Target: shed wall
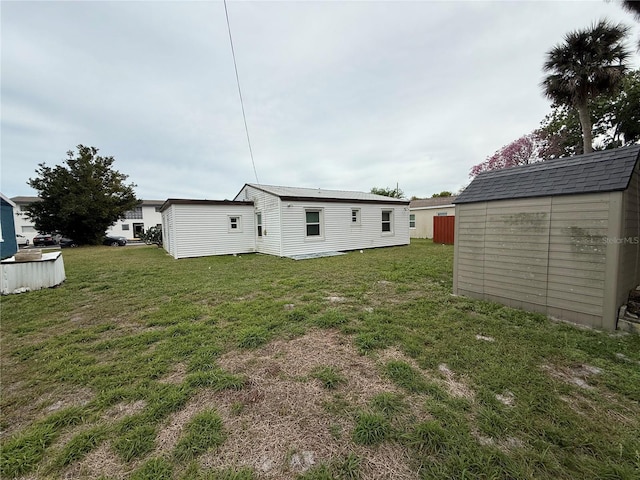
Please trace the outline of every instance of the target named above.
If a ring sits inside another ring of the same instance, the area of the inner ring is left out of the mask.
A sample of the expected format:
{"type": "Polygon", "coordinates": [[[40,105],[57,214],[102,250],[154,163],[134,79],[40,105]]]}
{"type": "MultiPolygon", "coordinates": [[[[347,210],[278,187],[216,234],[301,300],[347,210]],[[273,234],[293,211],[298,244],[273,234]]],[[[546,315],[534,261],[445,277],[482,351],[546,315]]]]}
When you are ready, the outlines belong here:
{"type": "Polygon", "coordinates": [[[254,252],[256,249],[254,236],[255,226],[253,206],[243,205],[226,206],[222,205],[189,205],[177,204],[164,211],[171,213],[163,217],[172,223],[169,227],[170,242],[166,250],[176,259],[191,257],[245,253],[254,252]],[[231,230],[229,217],[240,217],[240,228],[231,230]]]}
{"type": "Polygon", "coordinates": [[[0,232],[2,236],[0,243],[0,258],[4,259],[13,256],[18,250],[14,219],[14,211],[13,206],[3,200],[0,203],[0,214],[1,228],[0,232]]]}
{"type": "Polygon", "coordinates": [[[607,275],[607,247],[606,240],[611,233],[609,221],[612,206],[609,193],[507,200],[457,205],[457,244],[455,248],[454,293],[496,301],[515,307],[548,314],[559,318],[602,328],[616,328],[603,322],[605,287],[607,275]]]}
{"type": "Polygon", "coordinates": [[[640,283],[640,162],[636,166],[628,189],[623,193],[622,237],[616,240],[620,246],[620,257],[617,295],[616,299],[618,305],[625,303],[629,290],[637,287],[640,283]]]}

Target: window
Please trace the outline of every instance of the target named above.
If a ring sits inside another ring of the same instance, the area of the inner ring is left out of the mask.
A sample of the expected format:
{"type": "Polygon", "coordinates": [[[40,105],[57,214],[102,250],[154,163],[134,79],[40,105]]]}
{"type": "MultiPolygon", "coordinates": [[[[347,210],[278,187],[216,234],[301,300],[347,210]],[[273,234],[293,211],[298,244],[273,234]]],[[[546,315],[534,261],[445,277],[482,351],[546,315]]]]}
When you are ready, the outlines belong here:
{"type": "Polygon", "coordinates": [[[382,213],[382,232],[385,233],[391,233],[392,231],[392,223],[393,211],[391,210],[383,210],[382,213]]]}
{"type": "Polygon", "coordinates": [[[129,224],[122,224],[122,230],[124,231],[128,231],[129,229],[129,224]]]}
{"type": "Polygon", "coordinates": [[[232,232],[241,232],[242,230],[241,217],[239,216],[229,216],[229,231],[232,232]]]}
{"type": "Polygon", "coordinates": [[[416,227],[415,218],[415,214],[410,214],[409,217],[409,224],[410,228],[414,228],[416,227]]]}
{"type": "Polygon", "coordinates": [[[314,209],[305,209],[306,233],[306,237],[321,237],[321,216],[322,210],[314,209]]]}
{"type": "Polygon", "coordinates": [[[137,207],[136,207],[132,210],[125,212],[125,219],[143,219],[142,208],[143,207],[139,206],[137,207]]]}
{"type": "Polygon", "coordinates": [[[259,211],[257,214],[256,212],[257,237],[261,237],[263,236],[263,234],[262,215],[259,211]]]}
{"type": "Polygon", "coordinates": [[[351,225],[360,225],[360,209],[352,209],[351,212],[351,225]]]}
{"type": "Polygon", "coordinates": [[[440,212],[436,215],[439,216],[447,216],[447,212],[440,212]]]}

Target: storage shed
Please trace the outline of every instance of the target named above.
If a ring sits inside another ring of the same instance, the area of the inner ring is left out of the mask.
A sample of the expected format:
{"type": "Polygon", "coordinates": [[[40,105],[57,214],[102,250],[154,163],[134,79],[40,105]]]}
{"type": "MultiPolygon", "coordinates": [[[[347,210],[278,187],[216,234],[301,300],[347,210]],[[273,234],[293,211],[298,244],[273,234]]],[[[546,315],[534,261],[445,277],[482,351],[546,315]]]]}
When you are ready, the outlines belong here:
{"type": "Polygon", "coordinates": [[[454,294],[495,301],[514,307],[543,313],[552,317],[608,330],[615,330],[619,307],[626,303],[629,292],[640,283],[640,146],[632,146],[479,174],[456,200],[456,243],[454,251],[454,294]]]}

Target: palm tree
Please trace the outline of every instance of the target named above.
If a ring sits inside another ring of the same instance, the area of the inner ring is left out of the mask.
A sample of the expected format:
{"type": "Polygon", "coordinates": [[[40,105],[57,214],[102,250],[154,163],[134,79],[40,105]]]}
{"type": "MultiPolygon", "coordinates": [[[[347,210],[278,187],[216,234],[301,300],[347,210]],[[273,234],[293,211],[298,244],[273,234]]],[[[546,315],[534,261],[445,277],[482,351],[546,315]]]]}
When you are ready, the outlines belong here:
{"type": "Polygon", "coordinates": [[[547,58],[543,66],[543,70],[550,73],[541,84],[545,95],[557,104],[570,106],[577,110],[583,133],[583,150],[586,154],[592,151],[592,124],[590,116],[589,102],[599,96],[614,93],[621,83],[626,70],[626,61],[630,55],[624,43],[629,27],[619,24],[614,26],[606,20],[602,20],[587,29],[573,31],[565,35],[564,43],[554,46],[547,54],[547,58]]]}

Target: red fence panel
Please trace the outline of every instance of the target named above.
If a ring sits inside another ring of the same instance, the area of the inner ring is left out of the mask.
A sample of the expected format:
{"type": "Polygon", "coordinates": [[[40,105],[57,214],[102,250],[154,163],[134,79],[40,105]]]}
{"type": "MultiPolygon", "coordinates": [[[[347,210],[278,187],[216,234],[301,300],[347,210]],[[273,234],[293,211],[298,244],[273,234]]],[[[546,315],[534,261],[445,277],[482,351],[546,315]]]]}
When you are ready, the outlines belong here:
{"type": "Polygon", "coordinates": [[[455,216],[435,216],[433,219],[433,241],[434,243],[454,245],[455,216]]]}

